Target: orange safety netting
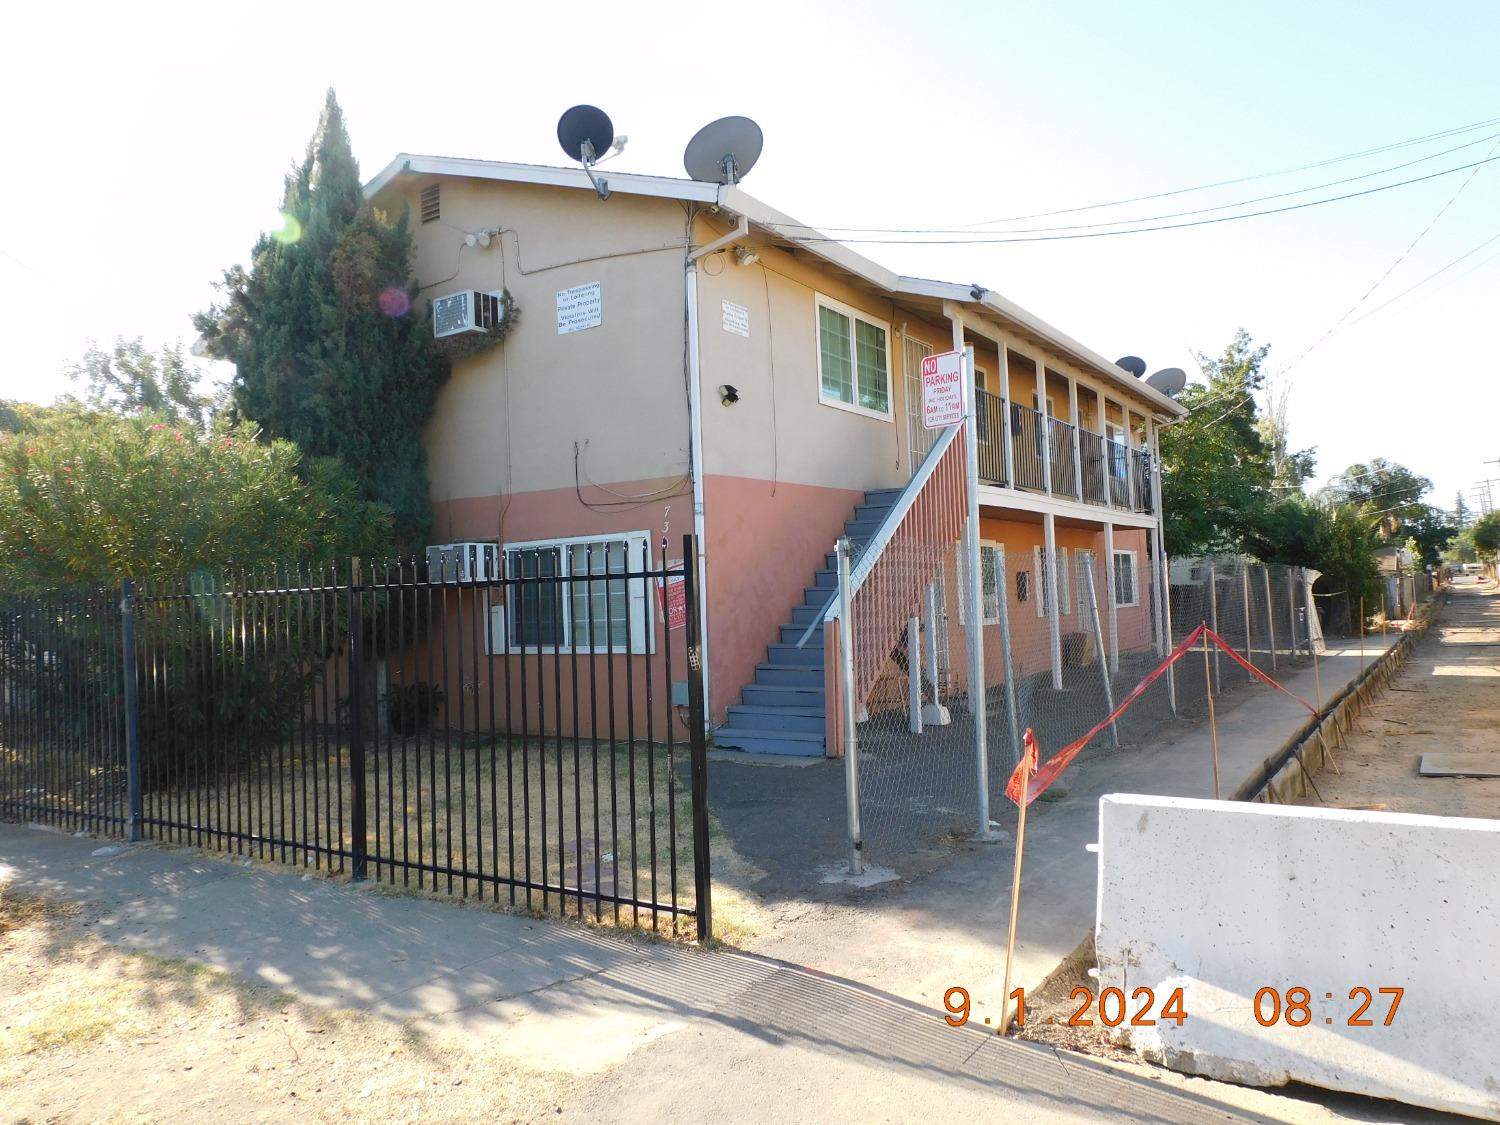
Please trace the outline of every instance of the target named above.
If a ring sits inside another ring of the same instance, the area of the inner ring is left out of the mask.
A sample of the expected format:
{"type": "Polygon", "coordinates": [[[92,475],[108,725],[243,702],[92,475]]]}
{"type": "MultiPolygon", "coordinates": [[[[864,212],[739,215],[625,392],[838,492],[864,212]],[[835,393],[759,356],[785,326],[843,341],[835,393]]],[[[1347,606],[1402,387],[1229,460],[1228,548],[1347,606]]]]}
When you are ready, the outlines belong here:
{"type": "Polygon", "coordinates": [[[1200,624],[1173,649],[1122,701],[1112,712],[1082,736],[1039,765],[1037,744],[1032,731],[1028,727],[1024,740],[1026,748],[1007,785],[1004,795],[1019,805],[1023,777],[1030,776],[1026,791],[1028,804],[1049,788],[1093,738],[1114,722],[1154,684],[1169,667],[1189,651],[1199,639],[1209,640],[1256,678],[1300,703],[1316,718],[1320,713],[1314,706],[1256,667],[1206,624],[1200,624]]]}

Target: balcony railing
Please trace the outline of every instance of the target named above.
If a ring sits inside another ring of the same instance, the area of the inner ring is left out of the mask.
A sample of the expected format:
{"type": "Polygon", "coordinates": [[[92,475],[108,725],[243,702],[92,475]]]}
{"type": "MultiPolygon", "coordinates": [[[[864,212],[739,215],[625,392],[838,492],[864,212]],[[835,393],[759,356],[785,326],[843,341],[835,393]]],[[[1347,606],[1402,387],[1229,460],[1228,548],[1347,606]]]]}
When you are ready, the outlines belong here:
{"type": "Polygon", "coordinates": [[[1146,514],[1154,514],[1152,479],[1152,458],[1149,450],[1138,449],[1131,451],[1136,485],[1136,496],[1135,511],[1146,514]]]}
{"type": "MultiPolygon", "coordinates": [[[[978,389],[976,419],[979,479],[984,484],[1047,493],[1047,478],[1044,469],[1042,434],[1047,434],[1052,496],[1078,500],[1085,504],[1150,515],[1154,513],[1152,482],[1154,463],[1149,450],[1136,449],[1085,428],[1077,428],[1077,449],[1074,444],[1075,426],[1058,418],[1044,418],[1037,410],[1010,402],[995,394],[978,389]],[[1005,410],[1009,410],[1013,480],[1008,480],[1004,444],[1005,410]]],[[[915,403],[908,418],[909,440],[913,465],[918,465],[939,431],[924,430],[920,416],[920,383],[913,383],[910,399],[915,403]]]]}
{"type": "Polygon", "coordinates": [[[1078,476],[1073,442],[1074,426],[1054,418],[1048,420],[1050,433],[1050,461],[1052,493],[1078,499],[1078,476]]]}
{"type": "Polygon", "coordinates": [[[1080,480],[1082,493],[1081,498],[1085,503],[1102,506],[1106,505],[1104,467],[1105,459],[1102,435],[1085,429],[1079,429],[1081,464],[1080,480]]]}
{"type": "Polygon", "coordinates": [[[1113,507],[1133,511],[1129,450],[1127,446],[1119,442],[1106,439],[1105,448],[1111,502],[1113,507]]]}
{"type": "Polygon", "coordinates": [[[978,389],[977,407],[978,475],[981,481],[1002,486],[1007,485],[1002,437],[1005,402],[1001,397],[978,389]]]}
{"type": "Polygon", "coordinates": [[[1015,487],[1036,491],[1045,491],[1045,481],[1042,448],[1042,419],[1038,411],[1013,403],[1009,406],[1011,410],[1011,434],[1015,487]]]}

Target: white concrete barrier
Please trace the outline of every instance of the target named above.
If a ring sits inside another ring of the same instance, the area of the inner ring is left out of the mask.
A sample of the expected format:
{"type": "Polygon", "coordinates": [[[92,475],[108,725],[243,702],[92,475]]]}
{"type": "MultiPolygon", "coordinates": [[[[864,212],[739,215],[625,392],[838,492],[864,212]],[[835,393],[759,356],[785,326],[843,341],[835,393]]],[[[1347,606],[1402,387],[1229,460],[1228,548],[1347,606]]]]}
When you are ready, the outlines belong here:
{"type": "Polygon", "coordinates": [[[1178,1070],[1255,1085],[1279,1085],[1290,1080],[1500,1120],[1500,821],[1111,794],[1101,799],[1097,930],[1098,996],[1088,1017],[1113,1021],[1118,1008],[1105,989],[1121,989],[1125,1014],[1117,1033],[1144,1057],[1178,1070]],[[1180,987],[1184,1020],[1162,1019],[1161,1010],[1180,987]],[[1141,1015],[1156,1024],[1129,1026],[1150,988],[1155,1000],[1141,1015]]]}

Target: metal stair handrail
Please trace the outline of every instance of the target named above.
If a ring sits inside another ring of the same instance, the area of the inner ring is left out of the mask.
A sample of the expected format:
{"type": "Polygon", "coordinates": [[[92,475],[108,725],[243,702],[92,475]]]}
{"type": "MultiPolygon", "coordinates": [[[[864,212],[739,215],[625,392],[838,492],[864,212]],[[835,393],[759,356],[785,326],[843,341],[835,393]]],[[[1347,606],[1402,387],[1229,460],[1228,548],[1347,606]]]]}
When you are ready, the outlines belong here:
{"type": "MultiPolygon", "coordinates": [[[[945,451],[957,439],[963,423],[957,423],[944,429],[925,455],[921,464],[861,552],[859,560],[851,572],[850,595],[857,593],[905,517],[934,473],[945,451]]],[[[795,644],[796,649],[802,649],[815,629],[827,621],[839,619],[838,592],[836,586],[822,608],[795,644]]]]}

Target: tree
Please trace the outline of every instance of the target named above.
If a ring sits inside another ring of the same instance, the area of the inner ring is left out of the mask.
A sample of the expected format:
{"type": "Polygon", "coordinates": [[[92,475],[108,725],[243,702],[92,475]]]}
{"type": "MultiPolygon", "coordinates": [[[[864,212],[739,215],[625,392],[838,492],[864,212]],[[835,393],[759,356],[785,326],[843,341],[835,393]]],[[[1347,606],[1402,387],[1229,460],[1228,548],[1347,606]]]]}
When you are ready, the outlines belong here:
{"type": "Polygon", "coordinates": [[[1254,395],[1264,385],[1260,370],[1270,349],[1269,345],[1256,346],[1243,328],[1218,357],[1197,356],[1207,384],[1192,384],[1179,398],[1191,412],[1188,417],[1164,429],[1161,436],[1166,549],[1169,555],[1193,555],[1241,548],[1270,497],[1275,470],[1261,431],[1254,395]]]}
{"type": "Polygon", "coordinates": [[[195,374],[185,361],[179,346],[165,346],[158,356],[148,352],[139,336],[130,342],[121,337],[116,340],[112,353],[106,353],[91,343],[81,362],[69,370],[67,377],[84,388],[83,402],[91,408],[128,416],[148,413],[177,425],[203,429],[209,422],[211,401],[196,390],[195,374]]]}
{"type": "Polygon", "coordinates": [[[110,585],[126,577],[177,581],[196,571],[330,561],[379,550],[389,535],[389,512],[359,497],[340,466],[330,461],[315,463],[299,474],[299,451],[287,441],[260,442],[248,422],[202,434],[153,416],[123,417],[73,406],[55,409],[18,432],[0,433],[0,569],[7,590],[44,590],[71,583],[110,585]]]}
{"type": "Polygon", "coordinates": [[[225,301],[194,318],[209,353],[237,364],[231,387],[231,412],[236,419],[258,422],[266,439],[294,441],[308,458],[334,457],[350,472],[362,497],[385,504],[393,513],[391,550],[407,554],[425,543],[432,518],[422,431],[447,368],[434,354],[424,318],[411,314],[416,292],[410,280],[412,243],[406,212],[393,221],[366,203],[341,110],[331,89],[304,161],[287,176],[282,202],[283,229],[258,239],[249,269],[230,268],[221,286],[225,301]]]}
{"type": "Polygon", "coordinates": [[[1480,559],[1487,563],[1492,563],[1500,552],[1500,512],[1492,512],[1475,521],[1472,527],[1472,540],[1480,559]]]}
{"type": "Polygon", "coordinates": [[[1352,464],[1339,476],[1330,481],[1322,492],[1331,503],[1359,505],[1383,520],[1387,533],[1392,534],[1403,525],[1424,515],[1428,509],[1420,498],[1433,487],[1431,481],[1397,463],[1378,457],[1367,464],[1352,464]]]}
{"type": "Polygon", "coordinates": [[[1439,566],[1451,541],[1462,529],[1452,516],[1438,508],[1426,505],[1422,514],[1407,523],[1406,529],[1424,568],[1439,566]]]}
{"type": "Polygon", "coordinates": [[[1258,429],[1271,465],[1273,487],[1285,490],[1290,489],[1301,490],[1314,473],[1316,465],[1315,448],[1292,452],[1289,442],[1289,412],[1290,384],[1274,385],[1268,381],[1265,388],[1266,407],[1265,412],[1258,421],[1258,429]]]}
{"type": "Polygon", "coordinates": [[[1357,606],[1362,602],[1371,613],[1380,595],[1380,576],[1375,554],[1379,541],[1379,519],[1353,504],[1318,504],[1321,515],[1312,546],[1315,562],[1311,565],[1323,572],[1314,589],[1321,594],[1344,594],[1343,603],[1348,620],[1340,624],[1347,629],[1352,625],[1357,606]]]}
{"type": "Polygon", "coordinates": [[[1454,521],[1460,529],[1467,527],[1471,521],[1470,511],[1464,499],[1461,489],[1456,494],[1456,500],[1454,512],[1454,521]]]}

